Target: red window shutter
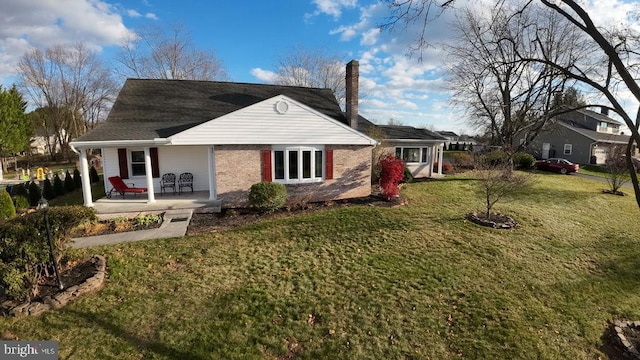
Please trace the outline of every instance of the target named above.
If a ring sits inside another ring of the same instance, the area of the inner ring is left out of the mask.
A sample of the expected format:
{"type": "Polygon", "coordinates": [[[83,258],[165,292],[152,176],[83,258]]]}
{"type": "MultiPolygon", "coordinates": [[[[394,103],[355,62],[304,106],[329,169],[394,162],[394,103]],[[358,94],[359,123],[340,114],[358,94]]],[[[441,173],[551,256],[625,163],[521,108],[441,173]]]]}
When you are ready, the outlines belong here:
{"type": "Polygon", "coordinates": [[[124,148],[120,148],[116,151],[118,151],[118,155],[119,167],[120,177],[123,179],[127,179],[129,178],[128,169],[128,165],[127,150],[124,148]]]}
{"type": "Polygon", "coordinates": [[[333,150],[331,149],[326,149],[325,152],[325,158],[326,156],[325,163],[325,180],[329,180],[333,179],[333,150]]]}
{"type": "Polygon", "coordinates": [[[156,147],[152,147],[154,148],[150,148],[150,153],[152,172],[152,177],[155,178],[159,178],[160,176],[159,166],[158,161],[158,148],[156,147]]]}
{"type": "Polygon", "coordinates": [[[271,154],[271,150],[261,150],[262,166],[262,181],[269,182],[273,181],[272,180],[272,173],[271,154]]]}

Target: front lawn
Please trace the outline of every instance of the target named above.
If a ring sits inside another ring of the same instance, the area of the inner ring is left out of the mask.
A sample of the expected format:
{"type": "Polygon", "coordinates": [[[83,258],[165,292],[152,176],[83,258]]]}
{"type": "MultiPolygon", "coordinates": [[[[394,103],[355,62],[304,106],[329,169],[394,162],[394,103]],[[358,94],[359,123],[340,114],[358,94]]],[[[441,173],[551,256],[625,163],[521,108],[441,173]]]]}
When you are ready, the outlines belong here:
{"type": "Polygon", "coordinates": [[[511,215],[522,227],[510,231],[482,228],[464,220],[465,213],[482,207],[481,197],[474,192],[474,181],[464,175],[404,186],[403,192],[410,204],[399,208],[353,207],[334,209],[255,224],[236,230],[182,238],[124,244],[86,250],[88,254],[103,254],[108,258],[109,278],[104,289],[99,293],[80,299],[66,308],[36,318],[0,319],[0,328],[23,339],[59,340],[61,359],[275,359],[370,359],[464,358],[475,359],[590,359],[602,357],[603,336],[609,320],[620,318],[640,320],[640,213],[632,198],[601,194],[602,184],[588,179],[542,174],[531,193],[516,202],[497,204],[495,209],[511,215]]]}

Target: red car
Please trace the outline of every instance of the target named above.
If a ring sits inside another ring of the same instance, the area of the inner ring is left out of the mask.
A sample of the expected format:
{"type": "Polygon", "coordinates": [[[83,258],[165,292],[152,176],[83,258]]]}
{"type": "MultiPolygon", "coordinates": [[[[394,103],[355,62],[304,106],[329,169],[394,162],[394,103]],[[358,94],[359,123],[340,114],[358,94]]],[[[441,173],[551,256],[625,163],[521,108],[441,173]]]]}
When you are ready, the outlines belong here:
{"type": "Polygon", "coordinates": [[[538,160],[535,165],[536,169],[541,170],[557,172],[564,174],[575,172],[579,172],[579,165],[571,162],[565,159],[559,158],[551,158],[544,160],[538,160]]]}

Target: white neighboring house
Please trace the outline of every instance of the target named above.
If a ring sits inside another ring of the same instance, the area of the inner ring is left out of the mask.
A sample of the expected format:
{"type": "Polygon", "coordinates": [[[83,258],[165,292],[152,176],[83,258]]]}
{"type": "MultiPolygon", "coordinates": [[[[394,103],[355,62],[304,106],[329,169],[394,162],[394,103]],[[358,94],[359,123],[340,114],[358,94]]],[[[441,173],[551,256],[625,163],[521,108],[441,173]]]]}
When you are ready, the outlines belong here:
{"type": "Polygon", "coordinates": [[[38,132],[31,140],[30,149],[30,153],[33,155],[44,155],[49,154],[49,144],[55,146],[53,153],[61,152],[61,148],[59,144],[56,140],[55,135],[49,135],[49,142],[47,141],[47,136],[38,132]]]}

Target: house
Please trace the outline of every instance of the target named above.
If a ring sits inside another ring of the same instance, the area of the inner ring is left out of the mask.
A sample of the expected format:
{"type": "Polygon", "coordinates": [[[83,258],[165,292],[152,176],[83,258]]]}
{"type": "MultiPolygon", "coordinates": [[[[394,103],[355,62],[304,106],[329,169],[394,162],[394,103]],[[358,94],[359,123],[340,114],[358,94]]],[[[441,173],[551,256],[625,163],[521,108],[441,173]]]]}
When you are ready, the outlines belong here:
{"type": "MultiPolygon", "coordinates": [[[[525,149],[539,159],[544,159],[556,157],[564,158],[572,162],[582,164],[604,164],[610,149],[614,146],[619,145],[626,146],[630,137],[622,134],[620,130],[622,124],[608,116],[605,110],[600,113],[585,109],[578,109],[558,116],[552,126],[547,130],[540,133],[533,142],[525,145],[525,149]]],[[[525,142],[524,132],[517,140],[519,145],[525,142]]],[[[632,152],[637,155],[637,148],[632,152]]]]}
{"type": "MultiPolygon", "coordinates": [[[[85,206],[92,206],[88,172],[87,149],[101,149],[104,179],[118,175],[134,187],[147,187],[147,202],[154,203],[162,174],[190,172],[194,175],[193,190],[209,192],[209,201],[221,201],[223,207],[246,207],[250,186],[261,181],[272,181],[286,184],[289,200],[322,201],[367,196],[371,193],[372,148],[379,143],[360,129],[358,109],[358,62],[354,60],[347,65],[347,97],[346,112],[342,111],[331,89],[225,82],[178,80],[128,79],[121,90],[106,121],[95,129],[71,142],[72,148],[79,153],[85,206]]],[[[417,174],[433,175],[432,167],[438,148],[442,149],[443,139],[415,139],[410,143],[401,143],[406,146],[418,144],[424,152],[416,166],[417,174]]],[[[105,190],[112,186],[105,181],[105,190]]],[[[403,142],[411,137],[396,140],[403,142]]]]}
{"type": "Polygon", "coordinates": [[[451,143],[455,143],[459,141],[459,135],[454,132],[450,131],[437,131],[436,133],[446,139],[445,146],[446,149],[449,149],[451,143]]]}

